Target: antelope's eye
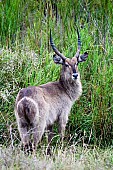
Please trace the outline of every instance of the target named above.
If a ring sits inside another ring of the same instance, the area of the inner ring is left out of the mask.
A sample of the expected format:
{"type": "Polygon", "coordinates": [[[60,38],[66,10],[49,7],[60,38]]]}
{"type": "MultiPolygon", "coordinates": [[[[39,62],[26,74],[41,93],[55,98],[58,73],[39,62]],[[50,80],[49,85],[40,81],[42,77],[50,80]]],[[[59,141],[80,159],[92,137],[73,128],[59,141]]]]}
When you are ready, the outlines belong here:
{"type": "Polygon", "coordinates": [[[70,67],[69,66],[66,62],[65,65],[66,67],[70,67]]]}

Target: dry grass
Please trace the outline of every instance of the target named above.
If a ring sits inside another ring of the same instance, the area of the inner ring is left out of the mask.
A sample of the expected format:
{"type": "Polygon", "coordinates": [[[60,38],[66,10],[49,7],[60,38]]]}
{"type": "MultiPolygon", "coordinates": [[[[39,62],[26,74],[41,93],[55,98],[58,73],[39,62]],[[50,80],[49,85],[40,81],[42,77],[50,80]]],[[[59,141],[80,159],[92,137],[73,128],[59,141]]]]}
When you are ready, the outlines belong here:
{"type": "Polygon", "coordinates": [[[95,148],[91,149],[87,148],[83,148],[75,146],[70,146],[70,147],[63,149],[53,149],[53,156],[47,156],[44,151],[43,149],[42,151],[40,150],[38,151],[36,157],[32,156],[25,156],[23,152],[16,148],[17,149],[13,150],[10,148],[0,148],[0,169],[3,170],[7,169],[14,170],[61,170],[113,170],[113,150],[111,149],[99,150],[101,149],[95,148]]]}

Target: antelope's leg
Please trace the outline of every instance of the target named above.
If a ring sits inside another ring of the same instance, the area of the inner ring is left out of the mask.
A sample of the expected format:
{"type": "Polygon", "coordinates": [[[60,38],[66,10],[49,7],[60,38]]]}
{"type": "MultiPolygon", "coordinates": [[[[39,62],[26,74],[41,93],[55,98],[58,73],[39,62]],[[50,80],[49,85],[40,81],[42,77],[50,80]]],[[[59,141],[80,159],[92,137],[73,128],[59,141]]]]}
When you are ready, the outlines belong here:
{"type": "Polygon", "coordinates": [[[61,114],[61,116],[59,116],[59,128],[58,128],[61,139],[62,143],[63,143],[64,136],[65,134],[65,130],[68,119],[68,116],[65,114],[61,114]]]}
{"type": "Polygon", "coordinates": [[[54,137],[53,130],[53,126],[51,125],[50,124],[47,128],[48,132],[49,130],[48,139],[48,143],[51,143],[52,138],[54,137]]]}
{"type": "Polygon", "coordinates": [[[33,128],[32,132],[33,134],[33,151],[35,155],[36,153],[37,145],[40,141],[42,137],[43,133],[44,135],[44,129],[45,131],[46,124],[45,120],[40,122],[39,121],[38,125],[34,125],[33,128]]]}
{"type": "Polygon", "coordinates": [[[53,136],[54,138],[53,130],[53,126],[51,125],[50,124],[47,128],[48,132],[49,130],[48,135],[48,141],[47,154],[50,155],[51,155],[51,143],[53,136]]]}
{"type": "Polygon", "coordinates": [[[25,126],[23,126],[20,122],[19,129],[20,135],[23,145],[25,153],[28,152],[29,153],[30,148],[29,144],[30,140],[30,134],[29,134],[27,125],[25,126]]]}
{"type": "Polygon", "coordinates": [[[66,124],[59,124],[59,130],[58,128],[61,139],[62,143],[63,143],[64,136],[65,134],[65,130],[66,124]]]}

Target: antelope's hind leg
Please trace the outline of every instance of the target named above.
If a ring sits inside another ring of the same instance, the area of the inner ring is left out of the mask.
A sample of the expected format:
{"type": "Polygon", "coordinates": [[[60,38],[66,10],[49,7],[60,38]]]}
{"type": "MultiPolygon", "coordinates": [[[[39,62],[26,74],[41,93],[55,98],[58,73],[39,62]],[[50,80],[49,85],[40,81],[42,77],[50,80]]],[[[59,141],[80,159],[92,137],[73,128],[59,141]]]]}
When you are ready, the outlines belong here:
{"type": "Polygon", "coordinates": [[[36,124],[34,123],[32,132],[33,136],[33,151],[34,155],[36,155],[37,145],[40,141],[42,137],[43,133],[44,135],[44,129],[45,131],[46,124],[45,120],[43,120],[45,121],[41,120],[36,124]]]}
{"type": "Polygon", "coordinates": [[[21,139],[23,145],[23,149],[25,153],[25,154],[29,154],[32,150],[32,148],[30,140],[30,133],[29,128],[27,123],[23,123],[21,121],[18,125],[19,129],[19,131],[21,139]]]}

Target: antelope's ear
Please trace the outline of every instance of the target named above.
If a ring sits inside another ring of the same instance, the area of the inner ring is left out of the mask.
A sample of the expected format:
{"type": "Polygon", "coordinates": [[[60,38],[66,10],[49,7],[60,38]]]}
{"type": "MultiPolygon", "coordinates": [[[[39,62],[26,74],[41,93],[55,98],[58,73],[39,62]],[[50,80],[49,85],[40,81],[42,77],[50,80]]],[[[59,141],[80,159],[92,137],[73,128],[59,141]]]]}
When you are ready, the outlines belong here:
{"type": "Polygon", "coordinates": [[[64,62],[63,59],[59,56],[55,54],[53,56],[53,60],[55,64],[62,64],[63,66],[64,62]]]}
{"type": "Polygon", "coordinates": [[[80,56],[78,60],[78,62],[82,62],[86,61],[86,60],[88,56],[88,52],[86,52],[80,56]]]}

